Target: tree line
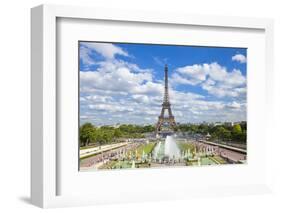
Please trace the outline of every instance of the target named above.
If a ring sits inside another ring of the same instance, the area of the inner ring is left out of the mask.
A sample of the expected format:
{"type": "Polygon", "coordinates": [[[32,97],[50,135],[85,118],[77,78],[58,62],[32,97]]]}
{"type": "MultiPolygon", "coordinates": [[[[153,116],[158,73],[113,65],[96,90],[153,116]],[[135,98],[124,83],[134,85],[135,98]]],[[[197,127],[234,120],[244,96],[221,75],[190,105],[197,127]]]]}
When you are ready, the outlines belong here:
{"type": "Polygon", "coordinates": [[[79,134],[80,146],[96,145],[100,145],[114,142],[121,138],[144,138],[144,133],[153,132],[155,131],[155,127],[152,125],[141,126],[137,125],[127,124],[120,125],[119,127],[105,126],[97,127],[93,125],[90,123],[86,123],[79,127],[79,134]]]}
{"type": "Polygon", "coordinates": [[[225,124],[218,125],[198,124],[182,124],[178,126],[178,130],[185,132],[189,132],[192,133],[205,135],[210,134],[211,140],[217,140],[239,142],[244,143],[246,142],[247,132],[247,123],[245,122],[241,123],[233,125],[233,126],[225,124]]]}
{"type": "MultiPolygon", "coordinates": [[[[123,124],[117,127],[107,126],[96,127],[90,123],[86,123],[81,125],[79,129],[79,136],[80,146],[96,145],[100,145],[105,144],[116,142],[123,138],[144,138],[146,133],[150,133],[155,132],[155,125],[148,125],[144,126],[128,124],[123,124]]],[[[229,141],[242,143],[246,143],[247,131],[247,122],[242,123],[233,125],[234,126],[224,124],[220,125],[210,125],[202,123],[203,124],[179,124],[177,127],[177,131],[184,132],[188,132],[192,134],[198,134],[205,135],[210,134],[211,140],[219,140],[227,142],[229,141]]]]}

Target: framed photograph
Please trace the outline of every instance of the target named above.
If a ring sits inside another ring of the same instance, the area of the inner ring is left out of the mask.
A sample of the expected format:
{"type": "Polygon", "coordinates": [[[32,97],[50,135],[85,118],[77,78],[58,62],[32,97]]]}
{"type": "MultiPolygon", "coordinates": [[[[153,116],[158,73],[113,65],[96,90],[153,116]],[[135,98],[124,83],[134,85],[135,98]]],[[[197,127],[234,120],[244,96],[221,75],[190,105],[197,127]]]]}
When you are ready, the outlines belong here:
{"type": "Polygon", "coordinates": [[[191,46],[155,44],[123,43],[111,43],[87,41],[79,41],[79,95],[80,123],[79,127],[80,171],[89,171],[107,169],[151,168],[236,164],[245,164],[247,160],[247,119],[246,115],[247,97],[246,81],[247,71],[247,48],[191,46]]]}
{"type": "Polygon", "coordinates": [[[273,20],[265,19],[206,16],[193,16],[185,14],[165,14],[140,11],[102,10],[98,8],[90,8],[44,5],[31,9],[32,73],[32,102],[31,193],[32,203],[41,207],[49,207],[83,205],[106,203],[152,201],[204,196],[263,193],[270,192],[271,177],[269,147],[271,142],[270,131],[272,102],[273,54],[273,20]]]}

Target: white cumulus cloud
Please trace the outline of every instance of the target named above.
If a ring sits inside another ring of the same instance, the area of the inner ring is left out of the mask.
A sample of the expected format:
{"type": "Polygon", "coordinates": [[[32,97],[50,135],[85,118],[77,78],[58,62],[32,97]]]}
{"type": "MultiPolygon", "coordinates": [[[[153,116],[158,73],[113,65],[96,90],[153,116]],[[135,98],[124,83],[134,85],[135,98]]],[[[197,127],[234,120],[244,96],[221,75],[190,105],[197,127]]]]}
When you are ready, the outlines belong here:
{"type": "Polygon", "coordinates": [[[90,55],[94,52],[98,53],[99,54],[105,58],[106,60],[110,60],[114,59],[116,55],[120,55],[124,56],[129,57],[129,54],[124,50],[116,45],[109,43],[105,43],[85,42],[81,42],[80,45],[80,58],[85,65],[92,65],[96,63],[90,55]]]}
{"type": "Polygon", "coordinates": [[[208,93],[217,97],[237,97],[241,94],[244,94],[244,90],[246,83],[246,77],[242,74],[240,70],[236,69],[229,71],[226,68],[215,62],[208,64],[198,64],[177,68],[172,76],[171,81],[173,85],[182,84],[193,85],[193,86],[197,85],[208,92],[208,93]]]}
{"type": "Polygon", "coordinates": [[[247,61],[247,60],[246,56],[245,56],[241,54],[237,54],[233,56],[232,55],[232,60],[235,61],[242,63],[246,63],[247,61]]]}

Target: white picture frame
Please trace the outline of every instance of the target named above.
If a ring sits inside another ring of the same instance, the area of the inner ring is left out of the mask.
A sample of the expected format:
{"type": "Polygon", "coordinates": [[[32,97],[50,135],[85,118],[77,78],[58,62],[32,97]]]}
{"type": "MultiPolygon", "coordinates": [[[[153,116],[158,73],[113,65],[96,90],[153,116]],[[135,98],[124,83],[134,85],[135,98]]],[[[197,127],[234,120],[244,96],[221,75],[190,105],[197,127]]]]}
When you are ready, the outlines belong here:
{"type": "MultiPolygon", "coordinates": [[[[164,13],[155,13],[144,11],[127,11],[107,9],[66,6],[42,5],[31,9],[31,55],[32,59],[31,68],[31,145],[31,200],[33,204],[45,208],[50,207],[84,205],[104,203],[129,202],[137,202],[147,200],[155,200],[172,199],[205,196],[262,193],[270,191],[271,183],[271,166],[268,152],[264,152],[264,159],[268,159],[264,163],[259,172],[264,173],[264,178],[259,179],[252,184],[240,182],[235,184],[226,184],[222,183],[215,186],[202,186],[192,177],[193,187],[187,185],[180,188],[169,185],[169,189],[162,191],[156,188],[151,195],[146,194],[142,192],[136,195],[132,191],[124,189],[122,196],[118,192],[114,195],[110,196],[101,194],[91,196],[78,194],[61,194],[59,189],[61,166],[58,166],[58,159],[60,159],[57,142],[59,132],[57,131],[58,113],[58,97],[57,93],[61,82],[57,79],[57,52],[58,20],[61,18],[72,20],[76,19],[83,20],[87,20],[116,21],[120,24],[128,22],[135,23],[152,23],[155,25],[170,26],[198,26],[204,28],[216,28],[225,29],[231,32],[231,30],[256,30],[263,33],[264,49],[264,68],[261,72],[261,76],[265,75],[265,79],[260,78],[260,81],[264,81],[265,87],[261,89],[261,93],[265,95],[263,100],[264,104],[258,113],[266,113],[261,119],[266,123],[266,133],[261,133],[263,140],[262,144],[268,148],[270,141],[270,124],[273,116],[272,112],[273,102],[271,92],[273,87],[272,83],[273,75],[273,21],[269,19],[264,19],[233,17],[225,17],[164,13]],[[131,194],[125,195],[126,192],[131,194]]],[[[144,177],[152,174],[163,173],[163,171],[156,170],[149,172],[138,172],[144,177]]],[[[183,170],[177,169],[177,175],[183,174],[183,170]]],[[[102,181],[102,173],[99,172],[99,181],[102,181]]],[[[127,173],[132,176],[135,173],[130,171],[127,173]]],[[[250,75],[249,82],[253,79],[250,75]]],[[[175,175],[170,174],[172,179],[175,175]]],[[[124,187],[132,188],[130,185],[124,187]]],[[[226,174],[228,169],[224,169],[226,174]]],[[[106,187],[107,183],[102,183],[106,187]]],[[[253,103],[256,99],[251,100],[253,103]]]]}

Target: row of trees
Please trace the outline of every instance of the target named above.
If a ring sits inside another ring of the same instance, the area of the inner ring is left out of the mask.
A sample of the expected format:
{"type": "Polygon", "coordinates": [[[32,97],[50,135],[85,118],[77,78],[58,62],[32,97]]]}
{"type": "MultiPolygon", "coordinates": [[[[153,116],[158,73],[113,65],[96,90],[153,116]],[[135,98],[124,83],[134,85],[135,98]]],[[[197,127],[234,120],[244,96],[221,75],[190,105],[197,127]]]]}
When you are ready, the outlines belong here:
{"type": "Polygon", "coordinates": [[[100,144],[98,145],[110,143],[117,141],[120,138],[142,138],[144,137],[144,133],[151,132],[155,131],[155,127],[151,125],[144,126],[132,125],[120,125],[120,126],[116,128],[109,126],[96,127],[94,126],[90,123],[84,123],[79,129],[79,134],[80,146],[87,146],[90,144],[100,144]]]}
{"type": "MultiPolygon", "coordinates": [[[[87,146],[90,144],[105,144],[114,142],[121,138],[143,138],[145,133],[155,132],[155,126],[151,125],[141,126],[128,124],[130,125],[123,124],[116,128],[111,126],[106,126],[96,127],[89,123],[85,123],[80,127],[79,132],[80,146],[87,146]]],[[[245,143],[247,135],[247,123],[240,123],[232,126],[224,124],[215,126],[216,125],[200,124],[182,124],[177,126],[177,130],[183,132],[189,132],[193,134],[198,134],[205,135],[210,134],[212,140],[217,140],[238,142],[245,143]]]]}
{"type": "Polygon", "coordinates": [[[246,141],[246,129],[242,129],[241,125],[239,124],[235,124],[232,128],[228,128],[223,126],[220,126],[214,129],[214,131],[210,133],[213,140],[214,139],[219,139],[225,141],[232,141],[241,142],[245,143],[246,141]]]}
{"type": "Polygon", "coordinates": [[[224,124],[215,126],[216,125],[200,124],[199,125],[193,124],[185,124],[179,125],[178,129],[185,132],[189,132],[199,134],[206,135],[209,133],[211,136],[211,140],[215,140],[230,141],[246,143],[247,131],[247,126],[246,122],[244,123],[236,124],[232,126],[224,124]]]}

